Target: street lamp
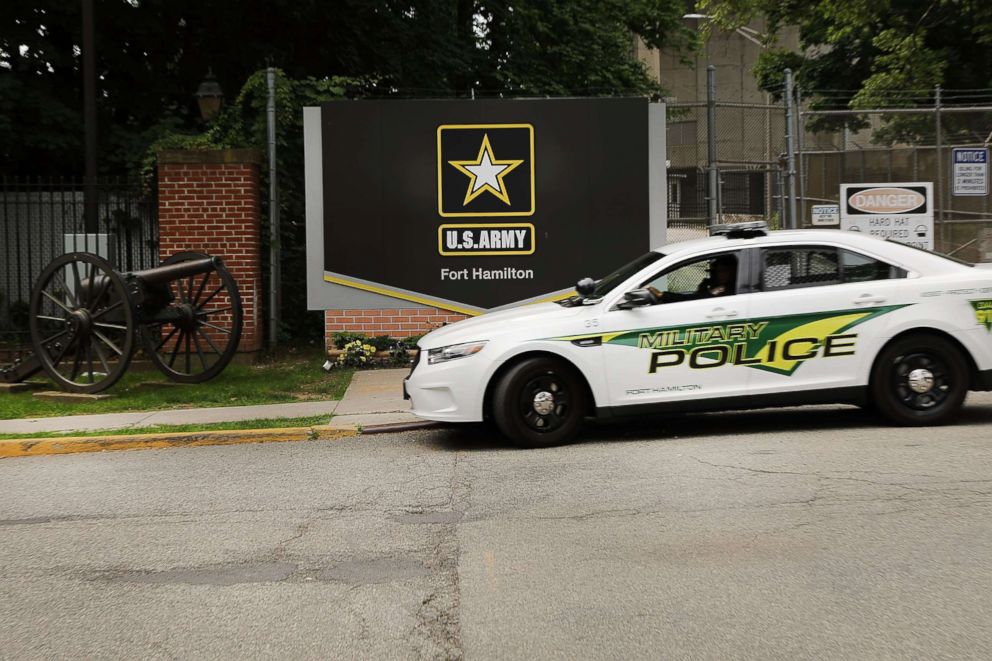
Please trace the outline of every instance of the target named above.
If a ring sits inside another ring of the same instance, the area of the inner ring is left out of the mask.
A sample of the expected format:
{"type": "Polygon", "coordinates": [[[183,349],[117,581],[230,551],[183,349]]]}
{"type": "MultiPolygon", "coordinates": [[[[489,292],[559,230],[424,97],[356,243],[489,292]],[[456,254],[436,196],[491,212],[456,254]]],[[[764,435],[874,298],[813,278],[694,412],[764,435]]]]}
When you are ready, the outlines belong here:
{"type": "Polygon", "coordinates": [[[208,122],[214,118],[219,112],[223,99],[223,92],[212,71],[209,67],[206,77],[200,84],[195,94],[201,115],[204,121],[208,122]]]}

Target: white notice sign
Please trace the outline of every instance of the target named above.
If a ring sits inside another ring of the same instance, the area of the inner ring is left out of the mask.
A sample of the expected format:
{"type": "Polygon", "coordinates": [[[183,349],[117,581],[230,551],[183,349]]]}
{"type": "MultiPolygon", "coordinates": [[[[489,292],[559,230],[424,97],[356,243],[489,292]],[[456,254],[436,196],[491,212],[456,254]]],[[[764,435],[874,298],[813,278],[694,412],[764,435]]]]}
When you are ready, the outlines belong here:
{"type": "Polygon", "coordinates": [[[988,195],[988,174],[989,148],[952,148],[952,166],[953,196],[983,196],[988,195]]]}
{"type": "Polygon", "coordinates": [[[839,224],[840,220],[840,205],[831,204],[829,205],[813,205],[811,208],[811,221],[813,226],[835,226],[839,224]]]}
{"type": "Polygon", "coordinates": [[[911,183],[842,184],[840,193],[841,205],[841,230],[857,231],[881,238],[890,239],[930,251],[934,249],[933,195],[932,182],[915,182],[911,183]]]}

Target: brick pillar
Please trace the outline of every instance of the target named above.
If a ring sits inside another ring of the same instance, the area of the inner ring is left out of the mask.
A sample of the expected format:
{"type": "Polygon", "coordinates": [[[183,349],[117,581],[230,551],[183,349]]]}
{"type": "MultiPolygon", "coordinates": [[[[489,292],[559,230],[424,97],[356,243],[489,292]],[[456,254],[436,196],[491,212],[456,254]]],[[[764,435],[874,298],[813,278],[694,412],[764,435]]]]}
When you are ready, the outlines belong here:
{"type": "Polygon", "coordinates": [[[224,150],[171,150],[158,153],[159,254],[162,260],[180,251],[195,251],[221,257],[236,281],[242,299],[244,324],[239,351],[252,352],[262,348],[262,284],[260,239],[261,225],[260,170],[262,152],[249,149],[224,150]]]}

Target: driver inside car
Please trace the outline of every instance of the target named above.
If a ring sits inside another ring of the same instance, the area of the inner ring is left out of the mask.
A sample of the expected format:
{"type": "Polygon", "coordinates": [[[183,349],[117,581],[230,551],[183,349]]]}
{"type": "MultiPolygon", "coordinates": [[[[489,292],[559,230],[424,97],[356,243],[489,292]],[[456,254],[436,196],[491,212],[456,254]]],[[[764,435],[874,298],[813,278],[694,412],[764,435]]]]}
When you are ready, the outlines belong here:
{"type": "Polygon", "coordinates": [[[657,303],[664,303],[677,302],[724,296],[735,293],[736,288],[737,258],[732,255],[722,255],[711,261],[709,268],[709,276],[701,281],[695,292],[681,293],[666,291],[661,291],[652,286],[645,287],[655,298],[657,303]]]}

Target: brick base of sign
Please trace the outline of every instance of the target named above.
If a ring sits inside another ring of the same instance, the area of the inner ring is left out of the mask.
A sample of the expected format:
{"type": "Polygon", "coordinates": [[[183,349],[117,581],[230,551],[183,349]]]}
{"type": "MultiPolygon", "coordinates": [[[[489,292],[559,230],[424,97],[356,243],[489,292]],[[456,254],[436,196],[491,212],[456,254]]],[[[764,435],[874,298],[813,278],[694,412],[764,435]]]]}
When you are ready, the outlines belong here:
{"type": "Polygon", "coordinates": [[[447,324],[466,319],[465,315],[435,308],[415,308],[411,309],[381,309],[367,310],[353,309],[325,310],[325,330],[326,344],[331,348],[331,336],[337,332],[346,332],[361,333],[368,336],[387,335],[396,338],[403,338],[423,334],[447,324]]]}

